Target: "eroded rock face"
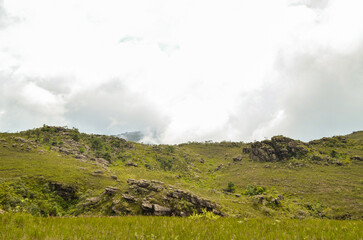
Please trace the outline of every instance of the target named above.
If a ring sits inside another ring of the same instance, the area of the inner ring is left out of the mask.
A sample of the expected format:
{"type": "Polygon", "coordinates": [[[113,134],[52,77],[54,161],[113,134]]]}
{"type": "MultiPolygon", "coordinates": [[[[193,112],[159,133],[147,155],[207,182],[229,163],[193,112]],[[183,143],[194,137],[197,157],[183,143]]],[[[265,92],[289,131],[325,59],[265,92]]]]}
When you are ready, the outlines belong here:
{"type": "Polygon", "coordinates": [[[293,157],[302,157],[308,154],[308,150],[304,143],[282,136],[276,136],[269,140],[264,140],[266,141],[252,143],[250,153],[250,158],[257,161],[268,162],[285,160],[289,159],[293,157]]]}
{"type": "Polygon", "coordinates": [[[164,183],[159,181],[152,180],[150,181],[142,179],[140,180],[128,179],[129,189],[128,193],[122,195],[123,199],[134,204],[139,204],[140,207],[144,215],[165,216],[187,216],[193,214],[193,212],[202,212],[204,208],[208,211],[212,211],[217,214],[222,215],[219,205],[189,192],[164,183]]]}
{"type": "Polygon", "coordinates": [[[118,192],[119,190],[120,192],[120,189],[115,187],[106,187],[105,190],[105,194],[110,195],[112,195],[118,192]]]}

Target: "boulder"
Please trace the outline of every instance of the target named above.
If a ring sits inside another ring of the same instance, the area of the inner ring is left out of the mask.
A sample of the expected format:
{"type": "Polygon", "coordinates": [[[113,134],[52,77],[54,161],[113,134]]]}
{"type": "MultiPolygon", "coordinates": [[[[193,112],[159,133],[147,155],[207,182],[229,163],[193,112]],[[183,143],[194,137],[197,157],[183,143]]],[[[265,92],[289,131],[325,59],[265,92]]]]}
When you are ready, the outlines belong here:
{"type": "Polygon", "coordinates": [[[94,171],[94,174],[103,174],[103,171],[101,170],[98,170],[94,171]]]}
{"type": "Polygon", "coordinates": [[[87,199],[86,200],[86,204],[85,202],[84,206],[94,205],[96,204],[100,201],[99,197],[92,197],[87,199]]]}
{"type": "Polygon", "coordinates": [[[118,176],[113,175],[110,176],[110,177],[115,180],[119,179],[116,177],[118,176]]]}
{"type": "Polygon", "coordinates": [[[119,191],[121,189],[114,187],[106,187],[105,190],[105,194],[108,195],[112,195],[119,191]]]}
{"type": "Polygon", "coordinates": [[[27,141],[24,139],[20,137],[15,137],[14,140],[18,142],[26,143],[27,141]]]}
{"type": "Polygon", "coordinates": [[[153,204],[153,215],[158,216],[170,216],[171,214],[171,209],[167,207],[156,204],[153,204]]]}
{"type": "Polygon", "coordinates": [[[125,166],[129,166],[138,167],[138,164],[135,163],[131,161],[128,161],[125,165],[125,166]]]}
{"type": "Polygon", "coordinates": [[[138,200],[139,199],[131,195],[127,194],[122,194],[122,198],[126,200],[126,201],[133,202],[137,202],[138,200]]]}
{"type": "Polygon", "coordinates": [[[221,164],[217,166],[214,170],[215,171],[217,171],[221,169],[224,165],[225,164],[221,164]]]}
{"type": "Polygon", "coordinates": [[[361,161],[363,160],[363,158],[359,156],[355,156],[351,157],[352,160],[356,160],[361,161]]]}
{"type": "Polygon", "coordinates": [[[243,156],[239,155],[233,158],[233,160],[234,162],[238,162],[242,161],[242,157],[243,156]]]}
{"type": "Polygon", "coordinates": [[[149,215],[151,215],[153,211],[153,206],[150,202],[146,201],[142,201],[141,206],[142,209],[144,214],[149,215]]]}

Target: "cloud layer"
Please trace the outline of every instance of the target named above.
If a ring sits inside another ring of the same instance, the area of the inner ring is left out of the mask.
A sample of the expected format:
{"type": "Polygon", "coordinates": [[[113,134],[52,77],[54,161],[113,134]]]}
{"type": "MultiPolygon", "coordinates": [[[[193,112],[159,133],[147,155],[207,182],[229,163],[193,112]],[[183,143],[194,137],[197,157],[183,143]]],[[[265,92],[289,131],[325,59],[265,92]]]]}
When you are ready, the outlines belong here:
{"type": "Polygon", "coordinates": [[[17,131],[47,124],[73,126],[90,133],[118,134],[123,132],[140,131],[145,133],[145,142],[166,143],[176,143],[188,141],[221,140],[250,141],[281,134],[305,140],[326,136],[346,133],[363,128],[363,16],[360,12],[363,6],[361,0],[285,0],[269,1],[265,0],[195,1],[125,1],[107,0],[101,4],[97,1],[67,0],[54,2],[43,0],[0,0],[0,131],[17,131]]]}

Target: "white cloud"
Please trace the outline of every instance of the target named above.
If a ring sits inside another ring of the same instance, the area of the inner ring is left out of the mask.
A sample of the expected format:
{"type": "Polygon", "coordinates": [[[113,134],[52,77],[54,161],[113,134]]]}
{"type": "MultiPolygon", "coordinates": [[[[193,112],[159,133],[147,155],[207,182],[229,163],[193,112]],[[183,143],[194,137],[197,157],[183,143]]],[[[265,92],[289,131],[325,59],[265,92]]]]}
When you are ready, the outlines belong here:
{"type": "MultiPolygon", "coordinates": [[[[355,77],[359,83],[360,65],[349,69],[356,61],[361,62],[363,56],[356,53],[363,39],[363,18],[359,11],[363,5],[360,0],[321,0],[317,1],[303,0],[269,0],[190,1],[148,1],[144,0],[128,1],[108,0],[103,2],[95,1],[2,0],[0,4],[0,13],[6,13],[6,18],[0,18],[0,91],[0,108],[5,112],[0,120],[1,129],[19,130],[47,123],[61,125],[68,124],[89,131],[112,134],[128,131],[142,130],[149,133],[148,141],[157,135],[158,141],[170,143],[193,140],[251,140],[281,133],[307,139],[348,129],[332,124],[329,131],[306,130],[302,133],[296,129],[307,129],[298,118],[310,116],[306,109],[314,109],[314,104],[309,99],[318,99],[324,89],[311,90],[314,83],[323,83],[331,75],[332,86],[338,86],[340,81],[349,81],[349,92],[362,90],[361,84],[350,84],[350,78],[355,77]],[[295,111],[294,96],[301,96],[300,101],[304,101],[305,111],[295,111]],[[22,119],[12,120],[19,115],[9,109],[27,113],[22,119]],[[337,65],[332,71],[325,64],[337,65]],[[343,67],[339,68],[339,60],[344,62],[343,67]],[[9,19],[18,19],[10,24],[9,19]]],[[[355,115],[356,107],[347,112],[341,108],[336,114],[342,113],[360,118],[361,114],[355,115]]],[[[317,121],[319,126],[327,124],[317,121]]],[[[335,100],[335,96],[330,96],[331,101],[335,100]]]]}

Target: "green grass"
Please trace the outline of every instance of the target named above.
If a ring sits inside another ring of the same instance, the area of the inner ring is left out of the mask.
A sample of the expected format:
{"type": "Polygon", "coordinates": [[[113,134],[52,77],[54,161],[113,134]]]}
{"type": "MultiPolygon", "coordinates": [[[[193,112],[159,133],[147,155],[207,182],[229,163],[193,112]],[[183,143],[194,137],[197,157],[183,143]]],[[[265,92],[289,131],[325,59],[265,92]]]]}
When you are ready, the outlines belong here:
{"type": "Polygon", "coordinates": [[[8,214],[0,216],[0,238],[9,240],[14,239],[362,239],[363,221],[316,220],[283,220],[261,219],[250,219],[220,218],[215,220],[167,217],[83,217],[61,218],[47,218],[35,217],[27,215],[11,215],[8,214]]]}
{"type": "MultiPolygon", "coordinates": [[[[80,201],[85,198],[99,196],[106,186],[115,186],[124,191],[128,191],[127,178],[157,180],[185,189],[205,198],[221,204],[224,212],[232,216],[255,217],[294,218],[326,217],[340,219],[363,219],[363,193],[363,161],[348,159],[353,156],[363,156],[363,132],[358,132],[345,136],[345,143],[340,136],[313,141],[308,144],[314,152],[328,155],[335,151],[336,159],[345,163],[341,166],[334,164],[313,163],[307,159],[294,159],[278,162],[264,162],[252,161],[247,154],[242,153],[242,149],[250,144],[229,142],[213,143],[190,143],[171,146],[165,145],[149,145],[127,142],[116,137],[81,134],[78,130],[44,126],[45,127],[18,133],[0,133],[0,182],[15,185],[27,181],[26,188],[37,190],[41,195],[41,186],[31,187],[28,178],[42,178],[46,180],[76,186],[80,195],[80,201]],[[249,185],[266,186],[266,195],[275,197],[283,194],[282,207],[272,208],[254,204],[254,198],[243,194],[249,185]],[[95,165],[94,158],[108,156],[111,162],[108,168],[95,165]],[[78,153],[66,155],[49,149],[52,147],[66,147],[78,153]],[[224,193],[230,181],[235,184],[235,193],[243,195],[238,198],[233,194],[224,193]],[[76,155],[82,153],[88,155],[85,162],[75,159],[76,155]],[[15,140],[18,136],[28,140],[22,148],[20,142],[15,140]],[[242,155],[243,161],[234,163],[232,158],[238,155],[242,155]],[[128,161],[138,164],[138,168],[125,165],[128,161]],[[105,173],[98,175],[92,174],[96,169],[100,169],[105,173]],[[27,144],[33,145],[32,150],[28,151],[24,150],[27,144]],[[120,182],[111,179],[110,175],[116,175],[120,182]],[[222,168],[216,171],[217,167],[222,164],[222,168]]],[[[27,200],[22,195],[13,190],[17,201],[27,200]]],[[[2,189],[0,184],[0,199],[8,189],[2,189]]],[[[0,209],[13,211],[0,204],[0,209]]],[[[12,200],[14,208],[17,202],[12,200]]],[[[95,212],[91,214],[101,214],[101,212],[95,212]]]]}

